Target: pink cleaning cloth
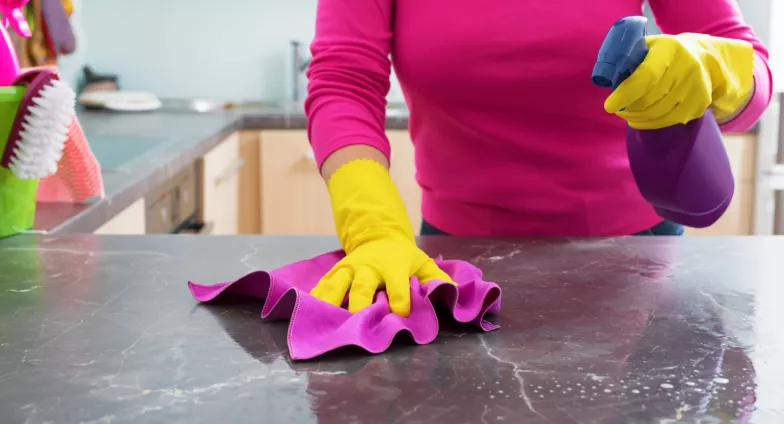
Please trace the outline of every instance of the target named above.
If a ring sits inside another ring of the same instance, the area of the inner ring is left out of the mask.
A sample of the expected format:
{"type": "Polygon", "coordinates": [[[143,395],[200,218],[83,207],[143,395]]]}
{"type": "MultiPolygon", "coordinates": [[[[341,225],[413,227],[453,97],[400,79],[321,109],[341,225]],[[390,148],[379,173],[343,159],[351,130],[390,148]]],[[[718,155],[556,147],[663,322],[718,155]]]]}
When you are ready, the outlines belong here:
{"type": "Polygon", "coordinates": [[[90,198],[104,198],[104,188],[100,165],[96,159],[88,143],[78,119],[74,117],[71,123],[68,138],[65,143],[62,157],[58,163],[58,168],[55,174],[40,180],[37,193],[37,202],[51,202],[80,203],[90,198]]]}
{"type": "Polygon", "coordinates": [[[474,324],[483,331],[495,330],[498,326],[483,319],[487,313],[495,313],[500,310],[501,290],[495,283],[483,281],[481,270],[463,261],[437,259],[437,263],[459,285],[438,281],[421,284],[415,278],[411,279],[411,312],[407,319],[390,313],[388,299],[383,291],[377,292],[373,305],[357,313],[326,303],[307,294],[318,282],[345,254],[341,251],[335,251],[306,260],[293,263],[270,272],[258,271],[252,272],[235,281],[211,285],[205,285],[189,282],[189,288],[194,298],[202,302],[211,301],[223,293],[233,293],[263,300],[262,319],[290,320],[288,331],[288,346],[292,360],[310,359],[344,346],[357,346],[371,353],[379,353],[388,349],[396,335],[405,330],[417,344],[431,343],[436,337],[440,326],[435,307],[445,307],[457,322],[474,324]]]}

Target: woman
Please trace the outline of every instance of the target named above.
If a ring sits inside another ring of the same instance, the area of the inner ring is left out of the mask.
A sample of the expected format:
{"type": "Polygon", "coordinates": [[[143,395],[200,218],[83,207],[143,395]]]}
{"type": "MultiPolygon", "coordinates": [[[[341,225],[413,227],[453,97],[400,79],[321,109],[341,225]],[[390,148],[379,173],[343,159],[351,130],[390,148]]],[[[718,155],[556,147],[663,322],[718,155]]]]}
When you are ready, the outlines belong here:
{"type": "Polygon", "coordinates": [[[771,81],[767,50],[744,23],[733,0],[649,0],[653,14],[666,35],[647,38],[649,53],[641,67],[611,94],[591,84],[590,76],[600,46],[610,26],[621,17],[642,14],[642,0],[575,1],[569,0],[481,2],[464,0],[319,0],[306,106],[311,144],[330,193],[338,236],[347,254],[311,293],[338,306],[349,292],[349,310],[356,311],[370,304],[377,288],[386,288],[392,311],[405,317],[409,310],[409,278],[450,280],[418,247],[401,199],[388,174],[390,147],[385,135],[385,96],[389,88],[390,62],[394,63],[410,112],[410,133],[416,148],[417,179],[422,188],[423,234],[498,236],[548,236],[681,235],[681,226],[663,221],[642,198],[633,180],[625,150],[625,125],[643,129],[659,128],[698,118],[710,106],[725,131],[745,131],[755,123],[771,99],[771,81]]]}

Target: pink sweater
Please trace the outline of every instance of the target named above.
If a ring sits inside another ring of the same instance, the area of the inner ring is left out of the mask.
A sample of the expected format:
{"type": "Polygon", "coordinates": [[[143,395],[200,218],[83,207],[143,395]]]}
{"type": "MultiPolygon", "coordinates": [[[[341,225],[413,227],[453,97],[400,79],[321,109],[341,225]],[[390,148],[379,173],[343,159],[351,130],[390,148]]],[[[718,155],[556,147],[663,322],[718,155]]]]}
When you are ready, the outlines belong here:
{"type": "MultiPolygon", "coordinates": [[[[608,90],[593,86],[589,78],[601,43],[612,23],[624,16],[641,14],[641,0],[565,0],[489,2],[462,0],[319,0],[306,106],[309,136],[319,165],[334,151],[349,144],[370,144],[389,156],[390,148],[385,135],[385,96],[389,90],[390,54],[410,111],[410,133],[415,146],[417,179],[423,190],[423,217],[434,226],[453,235],[561,235],[604,236],[633,234],[661,222],[639,193],[632,176],[625,150],[625,122],[602,109],[608,90]]],[[[696,32],[751,41],[757,51],[756,91],[749,105],[737,118],[722,127],[725,132],[747,131],[758,119],[771,99],[771,76],[767,65],[768,51],[743,22],[733,0],[649,0],[659,25],[665,33],[696,32]]]]}

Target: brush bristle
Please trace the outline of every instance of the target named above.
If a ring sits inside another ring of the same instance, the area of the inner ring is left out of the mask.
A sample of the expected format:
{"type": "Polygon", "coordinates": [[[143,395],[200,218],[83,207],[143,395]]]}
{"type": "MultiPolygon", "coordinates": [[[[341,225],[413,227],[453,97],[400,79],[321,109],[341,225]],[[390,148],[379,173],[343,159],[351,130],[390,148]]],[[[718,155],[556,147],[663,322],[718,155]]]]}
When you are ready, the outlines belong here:
{"type": "Polygon", "coordinates": [[[51,80],[38,94],[32,101],[33,105],[20,113],[27,113],[22,123],[22,129],[18,134],[18,138],[10,162],[10,168],[19,179],[29,179],[42,178],[54,174],[57,170],[57,165],[62,155],[64,146],[68,137],[69,127],[75,115],[75,93],[67,84],[59,80],[51,80]]]}

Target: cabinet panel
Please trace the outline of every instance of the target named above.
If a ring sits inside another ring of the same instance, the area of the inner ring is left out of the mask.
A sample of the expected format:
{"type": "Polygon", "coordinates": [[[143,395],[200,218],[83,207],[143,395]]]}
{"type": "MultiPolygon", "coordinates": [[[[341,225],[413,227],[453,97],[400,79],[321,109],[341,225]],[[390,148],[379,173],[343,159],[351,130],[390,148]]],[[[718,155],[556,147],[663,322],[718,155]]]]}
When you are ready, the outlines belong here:
{"type": "Polygon", "coordinates": [[[746,181],[755,179],[756,134],[726,134],[723,139],[725,148],[727,152],[733,172],[735,180],[746,181]]]}
{"type": "Polygon", "coordinates": [[[722,235],[750,235],[752,231],[753,203],[754,191],[754,181],[736,181],[735,192],[733,199],[729,207],[723,216],[715,223],[710,227],[701,229],[687,228],[686,235],[709,235],[713,236],[722,235]]]}
{"type": "Polygon", "coordinates": [[[390,173],[392,178],[399,190],[406,206],[415,234],[418,234],[421,226],[421,189],[416,181],[415,172],[414,148],[407,130],[391,130],[387,132],[390,143],[392,152],[390,173]]]}
{"type": "MultiPolygon", "coordinates": [[[[299,130],[266,131],[261,132],[260,147],[261,203],[261,229],[263,234],[320,234],[331,235],[335,234],[334,224],[329,196],[324,182],[316,166],[314,156],[305,131],[299,130]]],[[[398,188],[405,203],[416,232],[418,233],[420,222],[420,190],[414,178],[414,166],[413,149],[407,131],[390,131],[388,135],[392,146],[393,155],[390,173],[398,188]]]]}
{"type": "Polygon", "coordinates": [[[139,199],[103,225],[93,232],[94,234],[109,235],[140,235],[145,234],[146,225],[145,208],[145,203],[144,199],[139,199]]]}
{"type": "Polygon", "coordinates": [[[319,173],[305,130],[282,130],[280,131],[263,131],[261,135],[260,152],[261,196],[261,229],[263,234],[335,234],[329,196],[324,182],[319,173]]]}
{"type": "Polygon", "coordinates": [[[730,235],[751,235],[753,226],[753,214],[756,171],[755,167],[756,143],[757,139],[756,134],[745,133],[741,134],[724,134],[724,145],[728,155],[735,179],[735,192],[732,203],[723,216],[714,224],[707,228],[699,229],[687,228],[686,235],[707,235],[711,236],[730,235]]]}
{"type": "Polygon", "coordinates": [[[212,228],[211,233],[221,235],[238,234],[239,178],[239,173],[244,165],[239,150],[239,136],[235,133],[217,146],[202,158],[201,165],[201,180],[202,184],[201,209],[202,213],[201,218],[204,223],[212,228]]]}
{"type": "Polygon", "coordinates": [[[259,234],[261,230],[260,214],[261,200],[260,157],[260,131],[245,130],[239,133],[240,155],[244,163],[243,167],[239,174],[239,234],[259,234]]]}

